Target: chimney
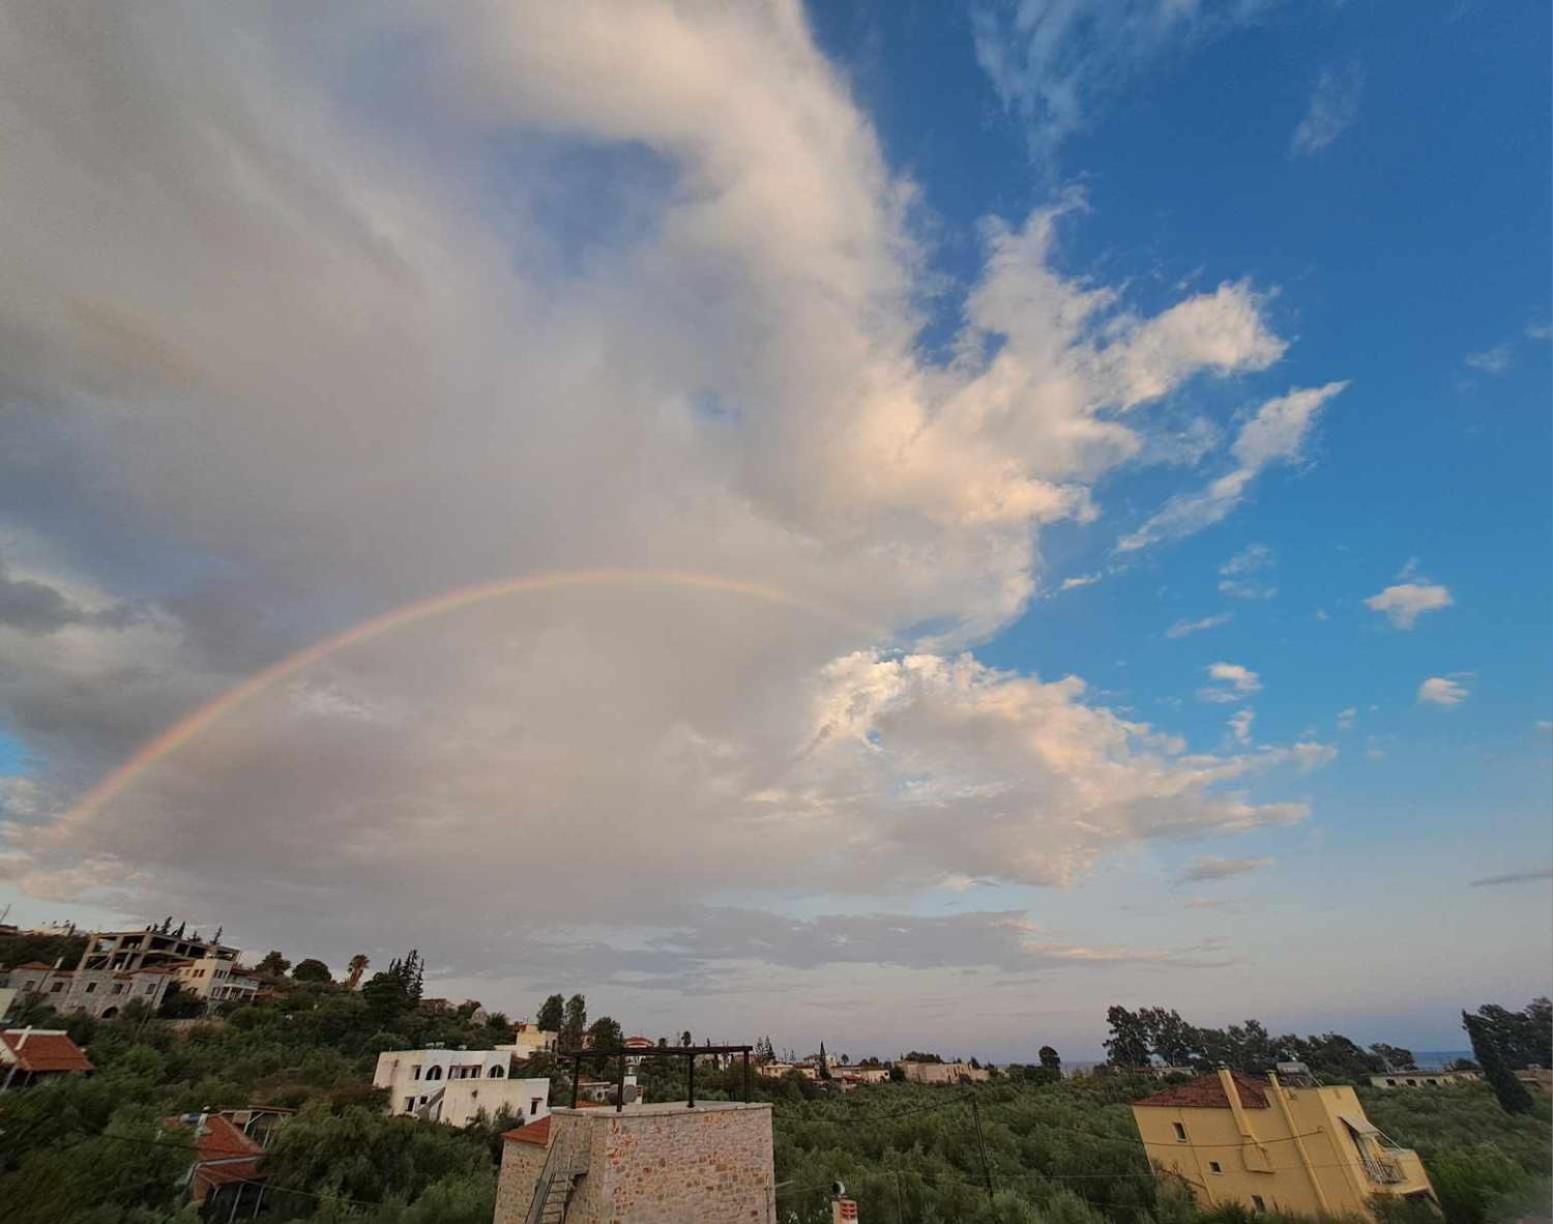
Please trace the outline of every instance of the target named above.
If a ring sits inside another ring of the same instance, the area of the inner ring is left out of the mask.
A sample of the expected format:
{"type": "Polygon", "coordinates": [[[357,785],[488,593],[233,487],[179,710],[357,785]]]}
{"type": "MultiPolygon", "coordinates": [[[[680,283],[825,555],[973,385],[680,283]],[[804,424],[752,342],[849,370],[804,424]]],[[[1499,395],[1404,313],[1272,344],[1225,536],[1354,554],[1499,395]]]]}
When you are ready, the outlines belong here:
{"type": "Polygon", "coordinates": [[[858,1207],[854,1200],[843,1196],[832,1199],[832,1224],[842,1224],[846,1222],[859,1220],[858,1207]]]}

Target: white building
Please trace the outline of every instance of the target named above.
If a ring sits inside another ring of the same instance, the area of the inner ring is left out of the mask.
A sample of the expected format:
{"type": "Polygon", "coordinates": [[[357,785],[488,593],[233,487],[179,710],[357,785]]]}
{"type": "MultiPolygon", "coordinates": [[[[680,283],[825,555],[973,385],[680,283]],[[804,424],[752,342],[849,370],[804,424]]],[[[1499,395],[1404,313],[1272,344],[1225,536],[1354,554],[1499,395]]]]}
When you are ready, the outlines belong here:
{"type": "Polygon", "coordinates": [[[210,955],[199,958],[173,962],[168,966],[182,992],[209,1001],[251,1001],[259,986],[257,979],[240,969],[232,957],[210,955]]]}
{"type": "Polygon", "coordinates": [[[990,1078],[990,1072],[984,1068],[974,1068],[963,1062],[936,1063],[902,1060],[894,1065],[901,1067],[907,1082],[930,1084],[953,1084],[982,1081],[990,1078]]]}
{"type": "Polygon", "coordinates": [[[1377,1088],[1412,1088],[1445,1086],[1475,1082],[1483,1078],[1479,1072],[1467,1070],[1433,1071],[1410,1070],[1406,1071],[1390,1071],[1369,1076],[1371,1085],[1377,1088]]]}
{"type": "Polygon", "coordinates": [[[510,1078],[512,1055],[510,1049],[476,1050],[430,1048],[384,1052],[379,1057],[373,1080],[374,1086],[389,1090],[388,1113],[464,1127],[482,1112],[493,1118],[504,1106],[513,1117],[527,1122],[548,1116],[549,1079],[510,1078]]]}

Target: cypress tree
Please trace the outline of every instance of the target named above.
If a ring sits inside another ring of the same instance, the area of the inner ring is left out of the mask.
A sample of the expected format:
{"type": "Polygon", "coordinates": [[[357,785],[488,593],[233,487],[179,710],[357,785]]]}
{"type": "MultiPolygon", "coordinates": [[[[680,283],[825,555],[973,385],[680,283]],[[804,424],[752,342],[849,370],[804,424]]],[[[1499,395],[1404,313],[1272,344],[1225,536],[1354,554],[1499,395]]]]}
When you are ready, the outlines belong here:
{"type": "Polygon", "coordinates": [[[1507,1065],[1497,1044],[1482,1017],[1463,1012],[1463,1023],[1472,1045],[1474,1056],[1495,1094],[1502,1109],[1509,1114],[1530,1113],[1534,1107],[1530,1095],[1507,1065]]]}

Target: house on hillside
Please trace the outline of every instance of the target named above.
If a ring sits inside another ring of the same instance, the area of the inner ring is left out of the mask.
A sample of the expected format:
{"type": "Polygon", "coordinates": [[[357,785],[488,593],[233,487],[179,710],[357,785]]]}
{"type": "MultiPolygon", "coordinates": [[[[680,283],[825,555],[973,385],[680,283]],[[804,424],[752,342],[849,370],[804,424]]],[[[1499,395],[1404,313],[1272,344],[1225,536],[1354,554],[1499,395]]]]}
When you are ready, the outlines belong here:
{"type": "Polygon", "coordinates": [[[35,1086],[69,1075],[89,1074],[95,1070],[85,1053],[63,1030],[46,1030],[29,1028],[0,1030],[0,1093],[35,1086]]]}
{"type": "Polygon", "coordinates": [[[373,1080],[374,1087],[389,1090],[387,1113],[463,1127],[483,1113],[493,1118],[504,1108],[513,1116],[530,1122],[548,1114],[549,1078],[510,1078],[512,1055],[507,1049],[472,1050],[437,1048],[391,1051],[380,1054],[373,1080]]]}
{"type": "Polygon", "coordinates": [[[974,1067],[964,1062],[932,1062],[904,1060],[896,1063],[902,1070],[906,1080],[913,1083],[932,1084],[957,1084],[984,1081],[990,1079],[990,1072],[985,1068],[974,1067]]]}
{"type": "Polygon", "coordinates": [[[1482,1080],[1481,1072],[1471,1070],[1425,1071],[1390,1071],[1369,1076],[1372,1087],[1385,1089],[1435,1087],[1475,1082],[1482,1080]]]}
{"type": "Polygon", "coordinates": [[[196,1158],[189,1175],[190,1199],[203,1208],[207,1218],[225,1220],[256,1216],[263,1198],[265,1176],[259,1165],[265,1149],[224,1114],[205,1111],[164,1119],[168,1129],[193,1131],[196,1158]]]}
{"type": "Polygon", "coordinates": [[[1322,1086],[1306,1078],[1283,1085],[1275,1073],[1260,1079],[1225,1070],[1180,1084],[1133,1103],[1132,1111],[1148,1156],[1159,1175],[1184,1181],[1204,1209],[1235,1202],[1256,1212],[1279,1212],[1310,1217],[1369,1216],[1374,1195],[1434,1201],[1433,1189],[1416,1152],[1398,1147],[1368,1121],[1352,1086],[1322,1086]]]}
{"type": "Polygon", "coordinates": [[[82,968],[69,969],[34,961],[26,963],[7,971],[0,971],[0,986],[17,991],[16,1004],[39,999],[59,1012],[83,1012],[99,1019],[114,1019],[129,1001],[139,1001],[154,1009],[159,1008],[173,978],[170,970],[157,966],[140,966],[132,969],[82,968]]]}
{"type": "Polygon", "coordinates": [[[494,1224],[522,1224],[529,1220],[564,1220],[568,1224],[605,1224],[616,1221],[769,1221],[776,1218],[771,1105],[708,1100],[688,1109],[685,1102],[635,1105],[621,1109],[558,1109],[537,1123],[505,1133],[494,1224]]]}
{"type": "Polygon", "coordinates": [[[509,1051],[520,1061],[525,1061],[536,1054],[552,1054],[556,1051],[559,1033],[551,1030],[542,1030],[535,1024],[526,1020],[519,1020],[513,1026],[513,1037],[512,1042],[494,1048],[509,1051]]]}
{"type": "Polygon", "coordinates": [[[235,957],[209,955],[201,957],[170,962],[168,966],[180,990],[187,994],[211,1002],[253,1002],[259,988],[259,982],[256,976],[238,967],[235,957]]]}

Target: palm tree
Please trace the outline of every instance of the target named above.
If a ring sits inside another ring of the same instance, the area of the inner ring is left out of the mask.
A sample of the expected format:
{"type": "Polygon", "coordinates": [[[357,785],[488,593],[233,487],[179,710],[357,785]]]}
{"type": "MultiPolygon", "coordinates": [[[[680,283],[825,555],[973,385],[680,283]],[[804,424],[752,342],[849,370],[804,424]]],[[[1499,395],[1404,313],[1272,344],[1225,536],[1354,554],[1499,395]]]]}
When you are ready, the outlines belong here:
{"type": "Polygon", "coordinates": [[[364,954],[358,953],[351,958],[348,964],[348,975],[343,986],[348,990],[353,991],[357,989],[361,978],[365,970],[369,965],[369,958],[364,954]]]}

